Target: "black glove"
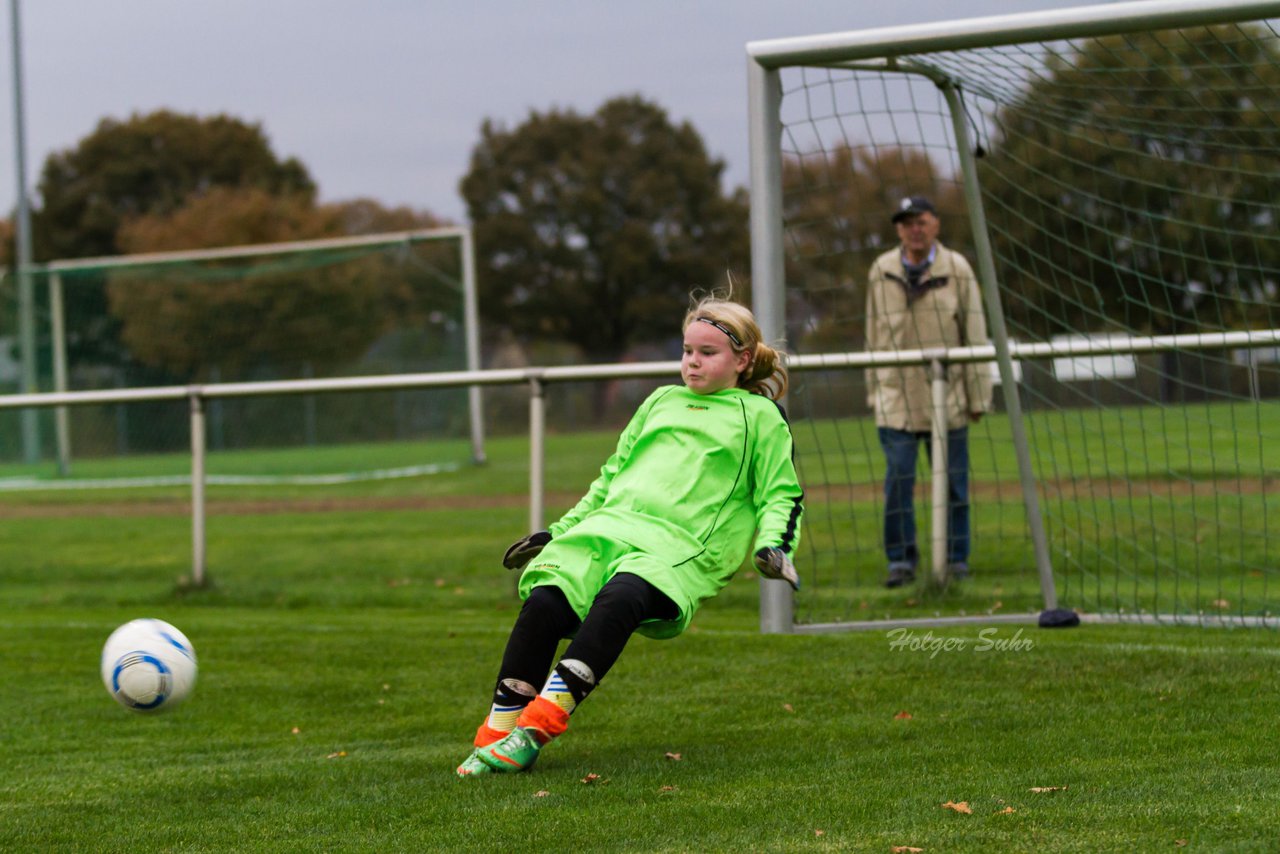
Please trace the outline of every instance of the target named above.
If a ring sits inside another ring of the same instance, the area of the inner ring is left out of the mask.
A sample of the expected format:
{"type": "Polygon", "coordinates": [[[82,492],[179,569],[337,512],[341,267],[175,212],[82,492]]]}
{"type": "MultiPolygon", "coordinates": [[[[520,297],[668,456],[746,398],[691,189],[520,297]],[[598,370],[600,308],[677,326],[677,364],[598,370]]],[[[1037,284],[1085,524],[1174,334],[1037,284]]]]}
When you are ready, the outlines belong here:
{"type": "Polygon", "coordinates": [[[532,533],[513,544],[507,549],[502,560],[503,566],[509,570],[521,568],[542,551],[546,544],[550,542],[552,538],[551,534],[545,530],[532,533]]]}
{"type": "Polygon", "coordinates": [[[754,556],[754,563],[759,572],[766,578],[783,580],[787,582],[797,591],[800,587],[800,581],[796,570],[791,560],[781,549],[774,547],[768,547],[758,550],[754,556]]]}

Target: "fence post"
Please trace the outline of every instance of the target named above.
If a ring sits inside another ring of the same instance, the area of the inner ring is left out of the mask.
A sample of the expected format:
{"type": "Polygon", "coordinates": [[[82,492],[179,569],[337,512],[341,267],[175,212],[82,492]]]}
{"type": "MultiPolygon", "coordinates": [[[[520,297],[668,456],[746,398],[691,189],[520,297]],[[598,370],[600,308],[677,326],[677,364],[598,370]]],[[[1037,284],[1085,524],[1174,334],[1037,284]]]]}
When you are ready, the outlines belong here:
{"type": "Polygon", "coordinates": [[[205,586],[206,545],[205,522],[205,489],[206,433],[204,402],[200,387],[192,386],[189,390],[192,466],[191,479],[192,519],[192,564],[191,585],[198,588],[205,586]]]}
{"type": "MultiPolygon", "coordinates": [[[[68,392],[67,346],[65,328],[64,289],[60,273],[54,272],[50,274],[48,283],[50,307],[51,348],[53,372],[53,387],[56,392],[68,392]]],[[[55,435],[59,477],[69,477],[71,468],[71,446],[68,407],[60,406],[55,409],[55,435]]]]}
{"type": "Polygon", "coordinates": [[[530,399],[529,408],[530,446],[530,471],[529,532],[545,530],[544,505],[544,475],[545,455],[544,451],[545,429],[545,389],[542,377],[532,374],[529,378],[530,399]]]}
{"type": "Polygon", "coordinates": [[[931,556],[932,576],[934,583],[941,585],[946,582],[947,570],[948,516],[948,495],[949,491],[947,398],[948,386],[946,372],[946,364],[936,357],[930,363],[932,402],[931,450],[932,454],[932,497],[931,556]]]}

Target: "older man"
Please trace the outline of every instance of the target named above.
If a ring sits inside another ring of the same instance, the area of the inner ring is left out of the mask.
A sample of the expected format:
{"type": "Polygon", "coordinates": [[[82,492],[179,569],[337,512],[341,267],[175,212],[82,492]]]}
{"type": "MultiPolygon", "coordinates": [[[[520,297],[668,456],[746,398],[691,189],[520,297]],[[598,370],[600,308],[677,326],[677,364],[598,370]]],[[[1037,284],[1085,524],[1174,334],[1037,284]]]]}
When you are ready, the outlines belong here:
{"type": "MultiPolygon", "coordinates": [[[[918,196],[903,199],[892,217],[901,245],[877,258],[869,270],[867,293],[867,349],[872,351],[901,350],[983,345],[988,343],[983,307],[976,278],[967,260],[938,241],[940,221],[931,200],[918,196]]],[[[923,440],[931,457],[932,400],[928,365],[877,367],[867,370],[868,405],[874,410],[880,442],[886,458],[884,544],[888,565],[887,587],[897,587],[914,581],[919,558],[913,500],[918,447],[923,440]]],[[[947,564],[951,578],[967,578],[970,543],[969,520],[967,426],[991,408],[992,387],[988,366],[983,363],[948,365],[947,420],[948,510],[947,564]]]]}

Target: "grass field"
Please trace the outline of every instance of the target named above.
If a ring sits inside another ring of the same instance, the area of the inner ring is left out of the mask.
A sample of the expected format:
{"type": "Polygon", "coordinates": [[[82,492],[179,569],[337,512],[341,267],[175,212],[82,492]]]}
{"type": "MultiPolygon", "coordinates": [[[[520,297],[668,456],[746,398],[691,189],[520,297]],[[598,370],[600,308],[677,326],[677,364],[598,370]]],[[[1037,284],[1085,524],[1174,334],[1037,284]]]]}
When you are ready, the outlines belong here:
{"type": "MultiPolygon", "coordinates": [[[[0,681],[0,851],[30,851],[890,851],[899,845],[931,851],[1273,851],[1280,848],[1274,727],[1280,696],[1280,650],[1274,631],[1099,625],[1053,631],[997,625],[808,636],[759,635],[756,582],[744,572],[702,612],[687,635],[667,643],[636,639],[606,681],[575,715],[570,732],[527,775],[458,781],[452,774],[486,708],[496,665],[518,603],[497,558],[526,527],[524,443],[495,439],[488,466],[408,481],[348,485],[326,494],[349,498],[436,497],[419,509],[355,508],[318,512],[216,513],[209,520],[210,589],[190,591],[178,582],[189,570],[189,519],[171,506],[185,491],[173,488],[90,494],[25,493],[0,495],[0,681]],[[156,718],[131,715],[109,699],[98,678],[98,651],[113,627],[138,615],[166,618],[188,634],[200,655],[201,677],[188,704],[156,718]]],[[[608,433],[551,442],[547,484],[580,491],[613,442],[608,433]]],[[[871,581],[847,593],[906,616],[939,605],[979,614],[993,609],[993,580],[937,603],[909,590],[890,598],[871,581]]],[[[268,496],[308,500],[303,488],[211,489],[227,506],[268,496]]]]}

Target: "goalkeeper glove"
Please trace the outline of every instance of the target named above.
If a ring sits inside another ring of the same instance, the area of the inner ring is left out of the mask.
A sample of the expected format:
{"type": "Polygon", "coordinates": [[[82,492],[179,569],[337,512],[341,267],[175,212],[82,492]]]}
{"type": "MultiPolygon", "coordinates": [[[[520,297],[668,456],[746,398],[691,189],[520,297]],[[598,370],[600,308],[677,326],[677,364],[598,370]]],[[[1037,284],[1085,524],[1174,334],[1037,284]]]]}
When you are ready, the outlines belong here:
{"type": "Polygon", "coordinates": [[[539,531],[530,534],[513,544],[507,549],[502,560],[503,565],[507,570],[521,568],[542,551],[546,544],[550,542],[552,538],[548,531],[539,531]]]}
{"type": "Polygon", "coordinates": [[[783,580],[789,583],[794,590],[799,590],[800,582],[798,574],[791,560],[781,549],[774,547],[766,547],[757,551],[754,556],[754,563],[759,572],[766,578],[783,580]]]}

